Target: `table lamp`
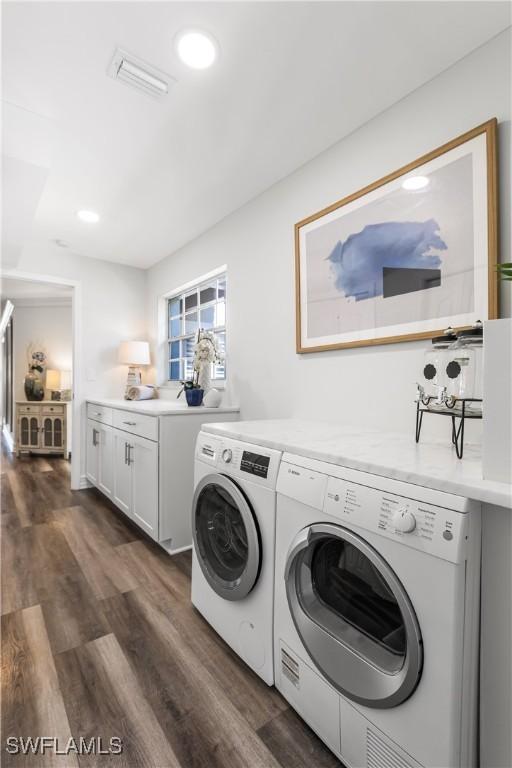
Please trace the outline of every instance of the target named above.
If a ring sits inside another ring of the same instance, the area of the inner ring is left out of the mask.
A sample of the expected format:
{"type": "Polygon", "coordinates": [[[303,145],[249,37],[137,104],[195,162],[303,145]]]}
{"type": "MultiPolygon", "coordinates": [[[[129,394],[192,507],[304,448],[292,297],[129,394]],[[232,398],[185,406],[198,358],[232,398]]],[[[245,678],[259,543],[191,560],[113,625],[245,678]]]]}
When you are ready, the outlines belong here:
{"type": "Polygon", "coordinates": [[[52,400],[60,400],[60,371],[51,369],[47,369],[46,374],[46,389],[50,391],[50,396],[52,400]]]}
{"type": "Polygon", "coordinates": [[[141,375],[140,366],[150,364],[149,342],[143,341],[125,341],[120,343],[118,354],[118,359],[120,363],[125,364],[129,366],[125,396],[126,400],[130,387],[141,385],[141,375]]]}

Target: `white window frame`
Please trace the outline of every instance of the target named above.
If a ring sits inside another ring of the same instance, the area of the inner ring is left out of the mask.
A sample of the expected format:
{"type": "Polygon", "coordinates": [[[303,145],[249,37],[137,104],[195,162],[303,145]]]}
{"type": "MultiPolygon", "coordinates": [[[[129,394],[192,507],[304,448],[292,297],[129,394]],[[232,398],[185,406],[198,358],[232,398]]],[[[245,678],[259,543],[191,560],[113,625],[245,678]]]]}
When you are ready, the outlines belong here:
{"type": "MultiPolygon", "coordinates": [[[[160,386],[175,390],[181,387],[180,382],[169,378],[170,372],[170,341],[181,340],[192,335],[183,333],[175,337],[171,337],[169,325],[169,308],[171,299],[181,298],[184,302],[184,297],[192,292],[201,290],[214,280],[225,277],[226,283],[226,295],[228,282],[227,271],[228,266],[224,265],[214,270],[165,293],[159,300],[159,311],[160,343],[161,353],[158,357],[160,370],[159,374],[160,386]]],[[[227,369],[226,360],[224,360],[224,366],[225,378],[211,379],[216,389],[224,389],[226,385],[227,369]]],[[[216,332],[224,332],[227,346],[227,316],[224,325],[213,328],[216,332]]],[[[200,308],[204,308],[217,303],[219,298],[203,305],[197,304],[198,314],[200,308]]],[[[185,316],[185,308],[183,303],[182,312],[185,316]]],[[[227,295],[226,297],[226,313],[227,311],[227,295]]]]}

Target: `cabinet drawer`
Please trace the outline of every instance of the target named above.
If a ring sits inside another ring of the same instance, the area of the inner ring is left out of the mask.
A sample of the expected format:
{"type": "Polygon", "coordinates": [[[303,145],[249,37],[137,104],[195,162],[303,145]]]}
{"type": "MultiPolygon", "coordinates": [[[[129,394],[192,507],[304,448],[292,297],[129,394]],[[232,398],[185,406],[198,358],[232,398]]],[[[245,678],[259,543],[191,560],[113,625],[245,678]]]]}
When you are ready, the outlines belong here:
{"type": "Polygon", "coordinates": [[[42,414],[47,415],[63,415],[65,412],[65,405],[46,405],[42,407],[42,414]]]}
{"type": "Polygon", "coordinates": [[[133,413],[126,411],[113,409],[112,414],[112,423],[114,427],[154,441],[158,441],[158,417],[145,415],[137,413],[133,413]]]}
{"type": "Polygon", "coordinates": [[[17,410],[18,414],[32,414],[37,415],[40,413],[41,407],[38,403],[33,405],[17,405],[17,410]]]}
{"type": "Polygon", "coordinates": [[[104,406],[98,405],[91,403],[87,403],[87,417],[94,420],[99,421],[106,424],[112,424],[112,409],[104,406]]]}

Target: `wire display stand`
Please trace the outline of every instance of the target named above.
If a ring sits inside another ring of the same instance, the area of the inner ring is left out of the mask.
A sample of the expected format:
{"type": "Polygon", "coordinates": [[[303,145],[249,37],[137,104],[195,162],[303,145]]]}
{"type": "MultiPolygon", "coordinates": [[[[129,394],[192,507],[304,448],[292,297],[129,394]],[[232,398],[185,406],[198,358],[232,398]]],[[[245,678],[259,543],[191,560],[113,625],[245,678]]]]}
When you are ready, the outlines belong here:
{"type": "Polygon", "coordinates": [[[474,398],[459,398],[446,396],[445,392],[441,392],[439,396],[430,396],[425,394],[423,388],[418,384],[418,394],[416,400],[416,428],[415,435],[416,443],[419,443],[424,413],[450,417],[452,426],[452,443],[455,447],[457,457],[462,460],[464,449],[464,432],[466,420],[482,419],[482,407],[477,410],[472,409],[472,404],[482,404],[482,399],[474,398]]]}

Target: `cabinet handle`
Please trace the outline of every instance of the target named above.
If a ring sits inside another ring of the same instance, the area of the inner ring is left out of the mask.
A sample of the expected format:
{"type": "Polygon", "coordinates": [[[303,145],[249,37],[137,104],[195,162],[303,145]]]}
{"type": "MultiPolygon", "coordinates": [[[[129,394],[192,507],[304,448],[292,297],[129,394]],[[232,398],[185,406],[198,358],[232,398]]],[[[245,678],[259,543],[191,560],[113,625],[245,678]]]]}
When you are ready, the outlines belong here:
{"type": "Polygon", "coordinates": [[[136,422],[127,421],[123,421],[122,423],[130,426],[135,426],[136,424],[136,422]]]}
{"type": "Polygon", "coordinates": [[[128,466],[130,466],[133,462],[131,455],[131,449],[134,447],[129,444],[128,445],[128,466]]]}
{"type": "Polygon", "coordinates": [[[93,446],[97,446],[97,430],[93,428],[93,446]]]}
{"type": "Polygon", "coordinates": [[[124,458],[125,464],[128,464],[128,444],[129,443],[125,442],[125,454],[124,458]]]}

